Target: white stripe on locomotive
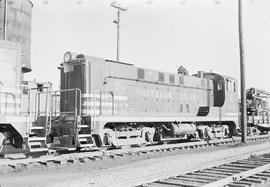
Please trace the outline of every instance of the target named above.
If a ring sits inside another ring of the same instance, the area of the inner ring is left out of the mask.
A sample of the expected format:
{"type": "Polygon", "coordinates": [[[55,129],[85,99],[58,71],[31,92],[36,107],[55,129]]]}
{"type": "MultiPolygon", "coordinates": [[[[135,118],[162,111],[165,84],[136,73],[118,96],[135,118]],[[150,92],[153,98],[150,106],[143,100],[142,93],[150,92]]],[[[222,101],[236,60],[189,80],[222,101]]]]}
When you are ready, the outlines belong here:
{"type": "MultiPolygon", "coordinates": [[[[99,99],[100,99],[100,95],[101,94],[82,94],[82,99],[94,98],[99,99]]],[[[113,96],[114,100],[120,100],[127,101],[128,99],[128,97],[126,96],[114,96],[114,98],[113,96]]],[[[111,95],[107,93],[106,96],[104,93],[101,97],[103,99],[111,98],[110,99],[113,97],[111,95]]]]}

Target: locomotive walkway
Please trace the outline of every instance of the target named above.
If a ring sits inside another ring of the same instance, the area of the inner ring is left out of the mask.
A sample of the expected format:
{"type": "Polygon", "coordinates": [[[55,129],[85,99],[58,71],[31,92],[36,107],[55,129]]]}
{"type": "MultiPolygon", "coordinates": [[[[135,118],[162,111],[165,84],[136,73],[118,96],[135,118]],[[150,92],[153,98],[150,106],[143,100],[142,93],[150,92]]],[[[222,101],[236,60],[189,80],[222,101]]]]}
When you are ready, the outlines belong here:
{"type": "Polygon", "coordinates": [[[231,162],[242,159],[246,159],[255,153],[258,154],[270,153],[270,142],[266,142],[264,143],[251,145],[249,146],[241,147],[229,145],[225,145],[220,147],[215,147],[204,149],[199,149],[189,152],[180,152],[175,155],[166,155],[165,152],[163,157],[151,157],[149,154],[147,159],[135,161],[131,160],[129,163],[121,164],[121,160],[115,165],[111,167],[107,167],[108,162],[102,162],[104,167],[100,166],[100,168],[92,169],[86,162],[82,168],[74,164],[64,168],[58,168],[55,170],[47,170],[37,171],[33,173],[22,174],[16,174],[0,176],[0,184],[2,187],[9,186],[19,186],[24,183],[24,186],[135,186],[169,178],[170,177],[183,174],[190,172],[231,162]]]}

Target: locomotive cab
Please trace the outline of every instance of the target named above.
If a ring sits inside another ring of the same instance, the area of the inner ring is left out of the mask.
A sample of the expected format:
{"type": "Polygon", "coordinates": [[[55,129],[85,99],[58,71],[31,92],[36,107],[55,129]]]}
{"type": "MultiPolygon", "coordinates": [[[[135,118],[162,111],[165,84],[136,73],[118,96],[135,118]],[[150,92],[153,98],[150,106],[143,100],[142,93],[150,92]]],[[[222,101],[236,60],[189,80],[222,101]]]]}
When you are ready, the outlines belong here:
{"type": "Polygon", "coordinates": [[[230,131],[232,134],[236,134],[236,130],[238,126],[238,112],[239,110],[238,101],[237,82],[235,78],[214,73],[205,73],[204,72],[203,77],[209,79],[213,81],[213,94],[214,100],[213,107],[210,109],[209,116],[218,116],[218,121],[222,124],[227,125],[230,127],[230,131]]]}
{"type": "Polygon", "coordinates": [[[224,104],[226,95],[225,94],[225,79],[221,75],[214,73],[203,73],[203,77],[207,79],[209,79],[213,81],[213,93],[214,101],[213,106],[216,107],[222,107],[224,104]]]}

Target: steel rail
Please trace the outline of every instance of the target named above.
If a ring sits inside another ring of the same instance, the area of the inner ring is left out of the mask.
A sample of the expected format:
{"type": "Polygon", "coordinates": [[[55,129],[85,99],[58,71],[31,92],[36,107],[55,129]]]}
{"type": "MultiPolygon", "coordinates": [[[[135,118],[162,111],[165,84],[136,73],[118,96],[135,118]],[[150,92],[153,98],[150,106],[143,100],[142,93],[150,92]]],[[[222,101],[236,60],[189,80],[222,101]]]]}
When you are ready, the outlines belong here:
{"type": "MultiPolygon", "coordinates": [[[[91,160],[109,159],[111,158],[128,156],[136,154],[144,154],[156,152],[169,152],[178,151],[190,149],[195,149],[205,147],[209,147],[219,145],[237,143],[241,143],[241,137],[236,137],[220,140],[214,140],[206,141],[192,142],[173,144],[168,144],[140,147],[126,149],[108,150],[100,150],[89,152],[80,152],[67,154],[53,155],[49,155],[43,156],[36,158],[23,158],[18,159],[10,158],[6,158],[0,159],[0,168],[3,167],[8,166],[14,169],[19,169],[28,165],[35,163],[43,165],[49,165],[50,163],[54,163],[58,165],[63,165],[68,163],[85,162],[86,159],[91,160]]],[[[263,140],[270,139],[270,135],[262,135],[260,136],[253,136],[248,138],[248,142],[249,141],[263,140]]]]}
{"type": "Polygon", "coordinates": [[[252,155],[247,158],[241,158],[240,160],[232,161],[215,166],[210,166],[210,167],[179,175],[168,178],[155,181],[147,184],[139,185],[139,187],[147,187],[170,186],[174,186],[203,187],[238,187],[260,186],[264,183],[264,186],[270,185],[270,155],[269,150],[265,152],[260,152],[259,155],[252,155]]]}

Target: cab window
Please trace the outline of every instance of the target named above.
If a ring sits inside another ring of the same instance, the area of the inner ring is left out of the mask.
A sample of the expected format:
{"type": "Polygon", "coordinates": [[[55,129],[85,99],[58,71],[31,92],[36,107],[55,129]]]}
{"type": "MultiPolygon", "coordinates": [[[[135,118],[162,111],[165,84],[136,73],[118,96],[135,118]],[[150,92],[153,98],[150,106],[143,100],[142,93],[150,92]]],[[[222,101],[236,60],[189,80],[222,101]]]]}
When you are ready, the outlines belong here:
{"type": "Polygon", "coordinates": [[[233,82],[234,92],[236,92],[236,82],[233,82]]]}
{"type": "Polygon", "coordinates": [[[219,91],[223,89],[222,86],[222,80],[217,80],[217,90],[219,91]]]}
{"type": "Polygon", "coordinates": [[[214,106],[218,107],[222,107],[224,105],[225,99],[225,89],[224,91],[225,87],[225,80],[221,79],[216,79],[214,82],[215,86],[214,93],[214,106]]]}
{"type": "Polygon", "coordinates": [[[145,73],[144,69],[140,68],[138,68],[137,71],[137,78],[140,79],[144,79],[145,77],[145,73]]]}

